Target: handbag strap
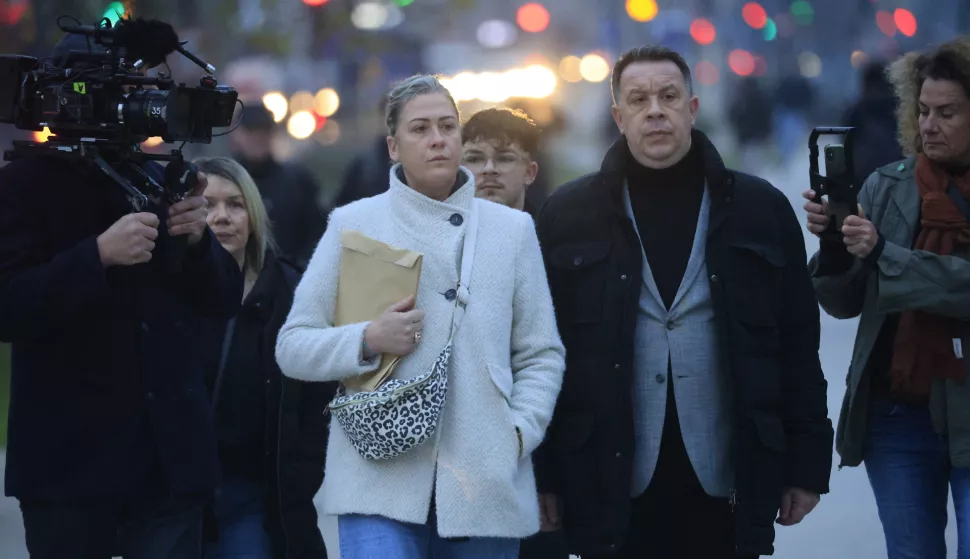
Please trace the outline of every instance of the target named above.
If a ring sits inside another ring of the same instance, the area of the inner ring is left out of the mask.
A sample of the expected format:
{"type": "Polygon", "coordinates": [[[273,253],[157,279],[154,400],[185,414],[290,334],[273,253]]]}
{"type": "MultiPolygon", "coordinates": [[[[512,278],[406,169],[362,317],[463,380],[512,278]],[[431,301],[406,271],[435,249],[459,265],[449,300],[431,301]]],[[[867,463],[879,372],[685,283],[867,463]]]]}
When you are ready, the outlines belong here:
{"type": "Polygon", "coordinates": [[[451,337],[453,338],[464,315],[465,309],[470,298],[469,284],[474,258],[478,232],[478,201],[473,199],[471,205],[467,227],[464,236],[459,280],[453,320],[451,337]]]}

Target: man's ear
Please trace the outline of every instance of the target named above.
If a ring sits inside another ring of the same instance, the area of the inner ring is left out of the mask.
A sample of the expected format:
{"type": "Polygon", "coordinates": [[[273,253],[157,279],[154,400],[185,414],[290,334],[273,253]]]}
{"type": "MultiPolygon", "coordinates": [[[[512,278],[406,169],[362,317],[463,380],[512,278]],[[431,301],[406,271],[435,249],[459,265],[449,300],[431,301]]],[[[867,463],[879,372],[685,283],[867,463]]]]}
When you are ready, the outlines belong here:
{"type": "Polygon", "coordinates": [[[538,168],[538,163],[535,161],[530,161],[525,176],[525,184],[527,189],[535,180],[537,176],[538,168]]]}
{"type": "Polygon", "coordinates": [[[624,134],[623,118],[618,106],[613,104],[612,111],[612,115],[617,126],[621,134],[624,134]]]}

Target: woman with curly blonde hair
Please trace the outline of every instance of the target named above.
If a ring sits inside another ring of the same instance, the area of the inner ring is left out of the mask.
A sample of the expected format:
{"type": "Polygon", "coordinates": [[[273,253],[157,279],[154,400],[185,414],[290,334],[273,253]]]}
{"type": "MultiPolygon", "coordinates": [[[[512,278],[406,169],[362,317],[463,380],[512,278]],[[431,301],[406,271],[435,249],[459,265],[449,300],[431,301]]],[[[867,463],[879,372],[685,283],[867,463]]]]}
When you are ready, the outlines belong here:
{"type": "MultiPolygon", "coordinates": [[[[837,436],[837,448],[844,466],[865,465],[884,529],[889,559],[914,558],[945,559],[948,489],[953,494],[959,538],[958,558],[970,559],[970,385],[967,381],[970,344],[970,127],[970,37],[962,37],[921,53],[909,53],[892,64],[888,72],[898,98],[899,141],[908,158],[875,171],[860,189],[860,215],[845,218],[841,240],[823,240],[811,264],[818,298],[825,311],[838,318],[860,318],[837,436]]],[[[809,231],[819,235],[828,224],[830,210],[806,191],[809,231]]]]}

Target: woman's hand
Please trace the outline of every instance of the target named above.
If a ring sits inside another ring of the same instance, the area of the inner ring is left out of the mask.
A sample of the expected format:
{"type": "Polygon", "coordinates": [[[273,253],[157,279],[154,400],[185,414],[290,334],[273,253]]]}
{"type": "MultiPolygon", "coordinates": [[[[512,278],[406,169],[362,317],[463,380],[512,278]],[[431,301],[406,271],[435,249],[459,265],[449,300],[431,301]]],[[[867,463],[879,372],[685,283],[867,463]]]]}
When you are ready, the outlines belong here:
{"type": "Polygon", "coordinates": [[[378,354],[387,354],[405,356],[413,352],[420,340],[420,335],[423,330],[424,311],[414,309],[415,297],[410,296],[388,308],[378,319],[369,324],[364,333],[364,342],[371,351],[378,354]]]}
{"type": "Polygon", "coordinates": [[[815,201],[816,193],[810,189],[803,192],[802,195],[807,201],[803,206],[807,213],[807,230],[817,237],[824,233],[828,226],[830,219],[830,213],[828,205],[826,201],[815,201]]]}

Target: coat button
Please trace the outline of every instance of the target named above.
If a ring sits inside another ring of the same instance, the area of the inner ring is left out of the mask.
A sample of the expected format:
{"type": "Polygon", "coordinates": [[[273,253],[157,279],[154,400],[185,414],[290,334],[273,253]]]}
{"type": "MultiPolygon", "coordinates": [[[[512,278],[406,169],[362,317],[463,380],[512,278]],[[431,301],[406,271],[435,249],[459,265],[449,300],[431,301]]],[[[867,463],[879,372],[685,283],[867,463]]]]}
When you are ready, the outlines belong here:
{"type": "Polygon", "coordinates": [[[457,227],[457,226],[461,226],[464,220],[461,214],[456,213],[451,216],[449,220],[451,224],[457,227]]]}
{"type": "Polygon", "coordinates": [[[615,370],[619,370],[620,369],[620,365],[621,364],[617,363],[613,365],[615,370]]]}
{"type": "Polygon", "coordinates": [[[675,328],[675,324],[673,320],[670,320],[666,322],[666,326],[665,324],[667,330],[672,330],[675,328]]]}
{"type": "Polygon", "coordinates": [[[627,280],[627,276],[628,275],[624,274],[620,276],[620,278],[622,281],[626,281],[627,280]]]}
{"type": "Polygon", "coordinates": [[[581,256],[576,256],[573,260],[573,265],[576,266],[580,266],[583,262],[583,257],[581,256]]]}
{"type": "Polygon", "coordinates": [[[449,289],[444,293],[444,297],[449,301],[453,301],[457,298],[457,293],[455,289],[449,289]]]}
{"type": "Polygon", "coordinates": [[[147,394],[147,398],[150,400],[154,400],[154,393],[152,392],[148,392],[147,394]]]}
{"type": "Polygon", "coordinates": [[[149,327],[146,322],[142,322],[140,326],[141,326],[141,329],[145,332],[149,332],[149,327]]]}
{"type": "Polygon", "coordinates": [[[665,376],[661,374],[657,374],[655,378],[656,382],[659,384],[663,384],[666,380],[665,376]]]}
{"type": "Polygon", "coordinates": [[[719,281],[719,277],[715,274],[714,274],[710,276],[710,280],[712,283],[716,283],[719,281]]]}
{"type": "Polygon", "coordinates": [[[615,458],[619,459],[622,458],[622,453],[618,452],[615,454],[615,458]]]}

